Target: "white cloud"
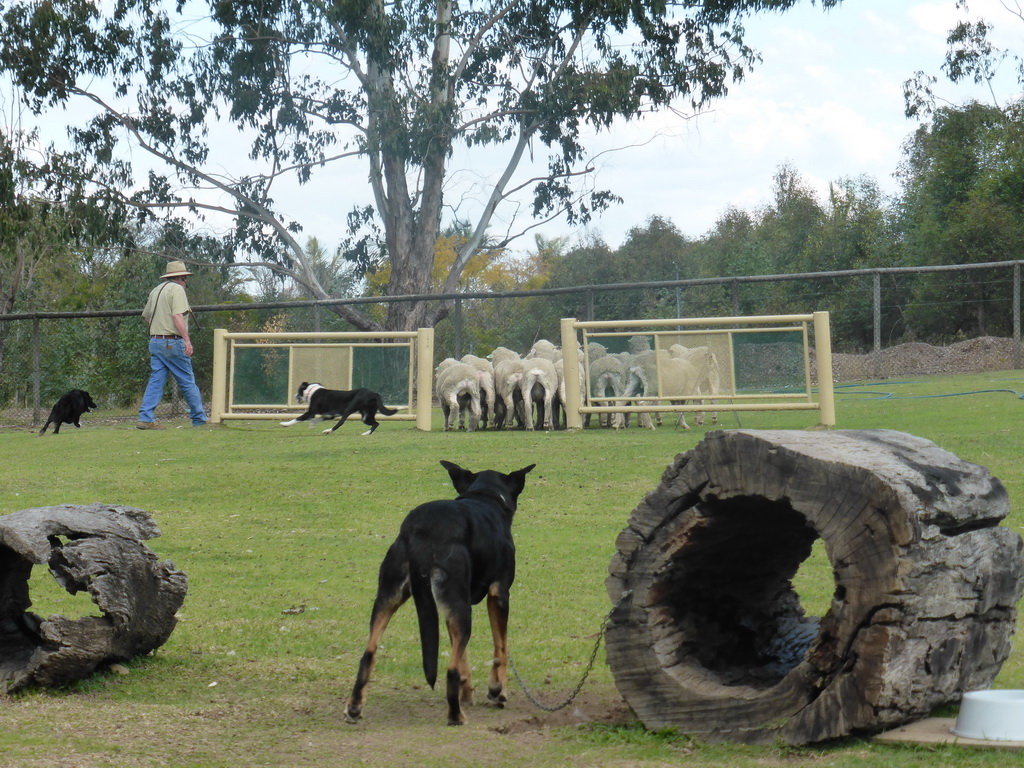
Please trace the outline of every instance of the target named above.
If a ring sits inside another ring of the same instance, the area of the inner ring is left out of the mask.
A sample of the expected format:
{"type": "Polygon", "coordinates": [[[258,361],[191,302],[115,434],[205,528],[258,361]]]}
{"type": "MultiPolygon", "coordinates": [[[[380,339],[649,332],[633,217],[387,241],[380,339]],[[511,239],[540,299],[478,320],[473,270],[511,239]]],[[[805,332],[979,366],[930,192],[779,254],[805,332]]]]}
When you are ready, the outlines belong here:
{"type": "Polygon", "coordinates": [[[916,4],[908,10],[907,16],[929,40],[934,39],[944,40],[948,31],[961,16],[954,3],[948,2],[942,3],[934,2],[916,4]]]}
{"type": "MultiPolygon", "coordinates": [[[[708,231],[727,207],[755,208],[770,198],[772,177],[780,165],[787,162],[824,195],[829,183],[844,177],[872,176],[886,192],[897,192],[892,175],[901,160],[901,146],[918,125],[904,116],[903,83],[919,69],[940,76],[947,32],[959,17],[955,2],[895,3],[890,0],[851,0],[828,12],[805,4],[783,15],[766,14],[747,21],[747,41],[763,52],[763,62],[706,115],[685,126],[671,152],[658,155],[652,141],[634,162],[605,170],[604,179],[626,198],[627,204],[604,216],[596,226],[614,246],[631,226],[640,225],[652,213],[669,215],[687,235],[698,236],[708,231]]],[[[1024,27],[1003,8],[999,0],[973,0],[970,13],[999,21],[996,31],[1010,38],[1024,27]]],[[[988,95],[973,86],[955,87],[941,82],[940,90],[954,102],[988,95]]],[[[1018,91],[1014,78],[1000,84],[1004,99],[1018,91]]],[[[631,128],[639,138],[655,122],[631,128]]]]}
{"type": "MultiPolygon", "coordinates": [[[[821,192],[841,177],[873,176],[886,191],[896,191],[891,176],[901,159],[900,147],[917,125],[904,117],[902,83],[919,69],[940,76],[947,33],[960,14],[953,1],[848,0],[829,12],[805,2],[786,14],[760,14],[747,20],[747,42],[763,53],[763,61],[706,114],[690,121],[667,111],[594,137],[589,143],[600,169],[596,183],[621,195],[626,201],[593,224],[612,246],[618,245],[630,227],[640,225],[653,214],[668,216],[690,237],[706,233],[730,205],[752,210],[769,199],[773,175],[781,164],[789,163],[821,192]]],[[[364,165],[350,164],[317,171],[310,185],[280,184],[275,198],[286,215],[300,220],[306,236],[315,236],[330,247],[342,240],[346,213],[355,205],[371,201],[364,165]]],[[[508,151],[501,149],[484,155],[458,154],[454,161],[448,202],[482,203],[478,178],[495,174],[508,151]]],[[[995,40],[1004,47],[1018,48],[1024,25],[1003,8],[1000,0],[971,0],[971,16],[984,16],[996,24],[995,40]]],[[[236,159],[243,149],[237,139],[229,139],[215,155],[237,172],[236,159]]],[[[940,89],[954,101],[986,94],[973,87],[955,88],[942,82],[940,89]]],[[[1003,100],[1020,91],[1011,71],[999,85],[1003,100]]],[[[565,222],[555,222],[540,230],[549,237],[572,234],[565,222]]],[[[541,166],[547,153],[535,146],[541,166]]]]}

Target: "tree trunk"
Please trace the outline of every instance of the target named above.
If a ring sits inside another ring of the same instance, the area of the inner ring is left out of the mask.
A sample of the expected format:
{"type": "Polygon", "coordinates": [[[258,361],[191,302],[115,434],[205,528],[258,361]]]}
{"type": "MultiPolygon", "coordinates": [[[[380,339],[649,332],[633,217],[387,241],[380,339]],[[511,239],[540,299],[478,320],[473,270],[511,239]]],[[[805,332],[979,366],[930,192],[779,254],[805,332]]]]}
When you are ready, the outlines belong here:
{"type": "Polygon", "coordinates": [[[187,577],[169,561],[161,562],[142,542],[160,535],[157,526],[144,511],[128,507],[93,504],[85,506],[65,505],[24,510],[0,517],[0,692],[13,692],[32,685],[60,685],[88,675],[99,665],[124,660],[150,652],[167,641],[176,623],[175,614],[182,604],[187,590],[187,577]],[[55,614],[45,619],[30,612],[29,580],[33,565],[45,565],[68,593],[87,590],[102,614],[73,620],[55,614]]]}
{"type": "Polygon", "coordinates": [[[957,701],[963,692],[989,686],[1009,653],[1024,570],[1021,536],[998,524],[1010,510],[1005,488],[984,468],[961,460],[924,439],[893,431],[739,431],[713,431],[694,449],[675,458],[658,486],[634,511],[619,538],[606,585],[614,607],[607,634],[607,656],[619,690],[648,728],[673,727],[714,740],[802,744],[889,728],[926,716],[935,706],[957,701]],[[822,618],[806,616],[790,581],[820,537],[833,569],[834,591],[830,609],[822,618]]]}

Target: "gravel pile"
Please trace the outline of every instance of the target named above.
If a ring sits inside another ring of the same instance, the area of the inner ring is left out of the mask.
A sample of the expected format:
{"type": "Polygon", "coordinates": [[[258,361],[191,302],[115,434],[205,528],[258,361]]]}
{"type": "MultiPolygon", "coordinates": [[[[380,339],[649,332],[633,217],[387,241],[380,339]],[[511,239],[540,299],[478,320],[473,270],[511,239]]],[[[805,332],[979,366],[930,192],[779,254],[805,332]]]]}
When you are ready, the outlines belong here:
{"type": "Polygon", "coordinates": [[[884,349],[877,356],[872,353],[862,355],[838,353],[833,353],[833,366],[834,380],[842,382],[921,375],[978,373],[1019,368],[1022,366],[1021,351],[1015,351],[1014,341],[1008,338],[990,337],[981,337],[957,342],[944,348],[923,343],[907,343],[884,349]]]}

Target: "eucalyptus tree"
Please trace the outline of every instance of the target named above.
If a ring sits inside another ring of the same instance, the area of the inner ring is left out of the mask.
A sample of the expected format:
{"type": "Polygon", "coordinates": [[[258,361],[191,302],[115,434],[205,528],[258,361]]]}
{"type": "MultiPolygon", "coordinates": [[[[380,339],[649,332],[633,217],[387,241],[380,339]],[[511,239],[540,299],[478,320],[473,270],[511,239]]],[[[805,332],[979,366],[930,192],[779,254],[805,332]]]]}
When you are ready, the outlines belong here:
{"type": "MultiPolygon", "coordinates": [[[[23,149],[33,136],[8,126],[0,126],[0,315],[17,314],[33,311],[77,310],[94,308],[103,288],[103,268],[93,246],[97,239],[109,239],[106,224],[89,211],[60,201],[48,201],[33,193],[34,170],[24,162],[23,149]]],[[[18,383],[26,380],[25,370],[16,366],[29,363],[32,340],[25,321],[0,322],[0,401],[4,401],[18,383]]]]}
{"type": "MultiPolygon", "coordinates": [[[[436,238],[446,210],[457,208],[458,195],[448,192],[457,150],[464,168],[476,170],[484,157],[500,157],[493,174],[483,176],[471,194],[476,204],[473,229],[442,286],[451,290],[488,231],[504,246],[540,221],[563,215],[571,224],[584,223],[616,199],[614,192],[595,187],[585,143],[589,134],[658,109],[694,111],[720,96],[757,61],[757,53],[744,43],[743,21],[753,13],[787,10],[798,0],[680,0],[490,1],[280,0],[252,3],[196,0],[192,2],[50,0],[8,4],[0,22],[0,65],[22,91],[27,106],[48,120],[65,120],[84,101],[92,114],[70,126],[75,151],[46,160],[56,191],[100,200],[111,215],[160,211],[162,215],[232,215],[234,257],[292,276],[314,297],[328,298],[297,240],[302,216],[278,200],[283,176],[313,183],[331,165],[357,161],[367,182],[323,190],[350,226],[347,254],[363,271],[390,260],[389,295],[429,293],[436,238]],[[213,138],[225,123],[240,130],[250,149],[247,167],[225,169],[213,138]],[[539,172],[526,160],[539,157],[544,168],[539,172]]],[[[336,309],[358,328],[407,328],[433,323],[449,309],[444,304],[394,302],[382,323],[349,306],[336,309]]],[[[840,0],[819,0],[826,9],[840,0]]]]}
{"type": "MultiPolygon", "coordinates": [[[[939,107],[904,145],[905,158],[897,173],[903,187],[900,221],[902,245],[912,265],[983,263],[1019,259],[1024,245],[1024,102],[1011,102],[1002,108],[975,102],[959,107],[939,107]]],[[[923,328],[948,340],[960,334],[1009,334],[1008,319],[1012,317],[1010,288],[1006,269],[976,270],[953,281],[946,273],[918,279],[912,307],[905,316],[920,335],[923,328]]]]}
{"type": "MultiPolygon", "coordinates": [[[[600,233],[588,230],[564,253],[552,261],[546,288],[556,288],[621,283],[627,280],[622,263],[600,233]]],[[[589,320],[596,319],[606,320],[624,317],[617,308],[617,292],[574,292],[556,295],[552,301],[558,315],[589,320]]]]}
{"type": "MultiPolygon", "coordinates": [[[[896,266],[902,264],[902,243],[897,229],[895,201],[883,193],[875,178],[860,176],[855,178],[842,178],[830,184],[820,225],[807,246],[808,257],[803,268],[809,271],[837,271],[896,266]]],[[[826,309],[830,312],[833,341],[846,351],[871,349],[874,341],[874,275],[825,278],[808,282],[812,292],[809,300],[795,306],[826,309]]],[[[900,331],[907,292],[901,289],[904,281],[897,275],[885,275],[880,284],[885,300],[881,306],[879,320],[882,337],[889,341],[900,331]]]]}
{"type": "MultiPolygon", "coordinates": [[[[616,252],[614,257],[619,263],[625,282],[670,281],[689,277],[689,259],[691,244],[670,219],[656,215],[647,219],[643,226],[632,227],[627,233],[624,242],[616,252]]],[[[690,314],[684,308],[682,289],[663,288],[638,291],[631,290],[616,293],[614,297],[624,317],[678,317],[681,313],[690,314]]]]}
{"type": "MultiPolygon", "coordinates": [[[[1024,84],[1024,58],[1014,50],[999,47],[993,39],[995,22],[981,17],[971,18],[961,17],[947,33],[947,52],[941,68],[944,77],[953,83],[972,83],[986,88],[991,96],[991,106],[1001,107],[998,91],[1001,79],[1009,71],[1016,75],[1018,83],[1024,84]]],[[[942,104],[953,106],[938,93],[939,76],[919,70],[903,84],[906,113],[908,117],[928,118],[942,104]]],[[[1000,21],[1015,24],[1024,23],[1024,12],[1019,3],[1000,1],[1006,13],[1000,21]]],[[[971,0],[956,0],[956,9],[964,14],[971,13],[971,0]]]]}
{"type": "MultiPolygon", "coordinates": [[[[1024,21],[1020,3],[1000,2],[1006,13],[990,18],[968,17],[974,4],[966,0],[957,0],[956,7],[963,15],[949,31],[942,76],[953,83],[972,83],[989,91],[981,100],[957,106],[942,98],[939,76],[919,71],[903,85],[907,115],[923,122],[904,148],[905,160],[899,171],[905,188],[903,233],[911,263],[942,263],[981,262],[1020,258],[1024,229],[1020,226],[1024,185],[1024,137],[1019,87],[1024,84],[1024,59],[1018,51],[1000,46],[996,26],[1020,26],[1024,21]],[[999,94],[1008,90],[1018,95],[1005,103],[999,94]],[[1008,89],[1007,79],[1017,79],[1008,89]]],[[[964,333],[1010,333],[1005,319],[1013,316],[998,274],[974,270],[953,287],[947,277],[935,276],[918,279],[913,305],[906,313],[908,323],[923,336],[923,328],[948,339],[964,333]]]]}

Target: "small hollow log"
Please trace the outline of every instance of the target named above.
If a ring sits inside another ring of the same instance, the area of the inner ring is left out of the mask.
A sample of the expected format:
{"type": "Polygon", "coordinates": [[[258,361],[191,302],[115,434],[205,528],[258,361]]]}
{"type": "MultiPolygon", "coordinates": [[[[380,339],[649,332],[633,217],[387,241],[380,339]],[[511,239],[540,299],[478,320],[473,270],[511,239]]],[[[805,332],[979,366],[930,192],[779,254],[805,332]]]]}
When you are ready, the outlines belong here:
{"type": "Polygon", "coordinates": [[[713,740],[802,744],[855,734],[870,734],[927,716],[936,705],[958,701],[963,692],[989,687],[1009,653],[1024,570],[1021,536],[999,524],[1010,510],[1006,490],[985,468],[962,460],[922,438],[885,430],[816,432],[739,430],[710,432],[694,449],[676,457],[657,486],[634,511],[618,540],[606,585],[614,606],[607,633],[607,658],[620,692],[648,729],[671,727],[713,740]],[[832,565],[834,584],[831,606],[823,617],[806,616],[791,581],[819,537],[832,565]]]}
{"type": "Polygon", "coordinates": [[[126,660],[151,651],[166,642],[176,623],[175,614],[182,604],[187,590],[187,577],[169,561],[162,561],[142,542],[159,536],[159,530],[146,511],[117,505],[93,504],[52,506],[24,510],[0,517],[0,691],[10,693],[34,685],[60,685],[89,675],[98,665],[126,660]],[[30,611],[29,579],[34,565],[45,565],[60,585],[71,594],[87,591],[102,615],[72,620],[56,614],[44,619],[30,611]]]}

